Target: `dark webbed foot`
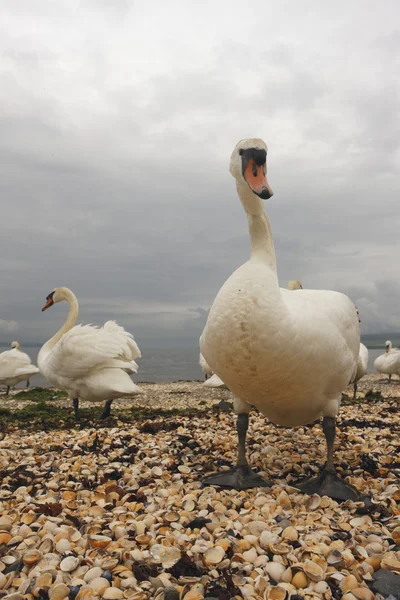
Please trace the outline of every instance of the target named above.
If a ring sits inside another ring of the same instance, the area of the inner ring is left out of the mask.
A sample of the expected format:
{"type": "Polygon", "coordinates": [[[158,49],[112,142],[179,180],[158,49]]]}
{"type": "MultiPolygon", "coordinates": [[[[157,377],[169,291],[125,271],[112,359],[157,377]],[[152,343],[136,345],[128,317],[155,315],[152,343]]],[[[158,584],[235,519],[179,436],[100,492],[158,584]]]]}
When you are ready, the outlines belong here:
{"type": "Polygon", "coordinates": [[[343,481],[337,474],[335,470],[324,469],[318,476],[309,479],[295,485],[300,491],[309,495],[317,494],[321,496],[327,496],[336,500],[344,501],[349,500],[355,501],[359,500],[359,495],[357,489],[353,486],[343,481]]]}
{"type": "Polygon", "coordinates": [[[205,486],[212,485],[239,490],[249,489],[259,487],[271,487],[272,483],[266,480],[255,472],[247,465],[238,466],[233,469],[213,474],[206,477],[202,480],[202,485],[205,486]]]}

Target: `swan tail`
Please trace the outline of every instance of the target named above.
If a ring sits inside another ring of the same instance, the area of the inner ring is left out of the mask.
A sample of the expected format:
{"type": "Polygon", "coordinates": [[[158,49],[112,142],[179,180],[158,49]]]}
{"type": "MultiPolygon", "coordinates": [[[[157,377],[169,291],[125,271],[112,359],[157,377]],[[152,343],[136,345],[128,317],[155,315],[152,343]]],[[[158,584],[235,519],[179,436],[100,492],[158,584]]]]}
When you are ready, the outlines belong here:
{"type": "Polygon", "coordinates": [[[111,368],[106,368],[101,371],[98,371],[85,378],[85,386],[88,391],[91,398],[100,399],[114,398],[142,393],[142,390],[133,382],[128,373],[121,369],[111,368]]]}

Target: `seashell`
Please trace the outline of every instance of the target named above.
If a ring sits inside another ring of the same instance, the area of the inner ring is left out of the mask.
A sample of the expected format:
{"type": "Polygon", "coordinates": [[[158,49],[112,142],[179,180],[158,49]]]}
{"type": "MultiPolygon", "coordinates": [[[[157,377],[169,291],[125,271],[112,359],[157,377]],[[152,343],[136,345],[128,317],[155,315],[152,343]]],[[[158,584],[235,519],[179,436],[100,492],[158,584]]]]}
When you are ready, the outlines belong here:
{"type": "Polygon", "coordinates": [[[254,547],[242,553],[242,555],[246,562],[253,563],[257,557],[257,551],[254,547]]]}
{"type": "Polygon", "coordinates": [[[53,582],[53,578],[51,574],[49,573],[43,573],[37,578],[36,583],[36,587],[49,587],[51,586],[53,582]]]}
{"type": "Polygon", "coordinates": [[[181,557],[181,553],[179,549],[175,547],[171,546],[167,547],[160,544],[154,544],[150,549],[150,553],[155,561],[162,564],[164,568],[169,568],[173,566],[181,557]]]}
{"type": "Polygon", "coordinates": [[[279,585],[273,587],[268,591],[267,596],[264,596],[270,600],[284,600],[286,599],[288,594],[287,590],[279,585]]]}
{"type": "Polygon", "coordinates": [[[74,556],[67,556],[67,557],[63,559],[60,563],[60,569],[65,572],[71,572],[75,570],[78,567],[80,562],[78,558],[74,556]]]}
{"type": "Polygon", "coordinates": [[[63,554],[63,553],[68,551],[71,550],[71,545],[68,539],[64,538],[62,538],[57,542],[55,547],[58,553],[63,554]]]}
{"type": "Polygon", "coordinates": [[[112,600],[124,598],[124,593],[121,589],[114,587],[109,587],[104,591],[103,596],[104,600],[112,600]]]}
{"type": "Polygon", "coordinates": [[[144,534],[136,536],[135,540],[138,544],[143,545],[149,545],[153,538],[149,535],[147,534],[144,534]]]}
{"type": "Polygon", "coordinates": [[[359,587],[351,589],[351,593],[359,600],[374,600],[375,596],[373,592],[369,589],[365,587],[359,587]]]}
{"type": "Polygon", "coordinates": [[[93,590],[98,594],[102,596],[105,590],[110,587],[110,582],[106,579],[103,577],[96,577],[90,581],[90,585],[93,590]]]}
{"type": "Polygon", "coordinates": [[[53,545],[53,540],[49,538],[45,538],[42,543],[39,545],[38,550],[42,552],[43,555],[48,553],[52,552],[54,544],[53,545]]]}
{"type": "Polygon", "coordinates": [[[220,546],[215,546],[213,547],[208,549],[204,554],[204,559],[206,563],[210,565],[214,565],[218,564],[222,561],[225,556],[225,552],[223,548],[220,546]]]}
{"type": "Polygon", "coordinates": [[[85,574],[83,578],[86,583],[90,583],[93,579],[101,577],[103,570],[101,567],[92,567],[92,568],[88,570],[85,574]]]}
{"type": "Polygon", "coordinates": [[[394,553],[388,553],[382,558],[381,563],[381,568],[386,569],[393,571],[397,573],[400,573],[400,561],[395,557],[394,553]]]}
{"type": "Polygon", "coordinates": [[[321,581],[324,577],[324,572],[322,568],[317,564],[314,562],[310,560],[306,560],[304,564],[304,571],[305,573],[312,581],[317,582],[321,581]]]}
{"type": "Polygon", "coordinates": [[[327,592],[330,592],[330,588],[327,582],[325,581],[321,581],[317,583],[316,583],[313,589],[316,593],[323,594],[327,592]]]}
{"type": "Polygon", "coordinates": [[[319,495],[315,494],[311,496],[310,496],[306,502],[305,506],[308,512],[309,510],[310,512],[315,510],[320,506],[321,502],[321,498],[319,495]]]}
{"type": "Polygon", "coordinates": [[[187,474],[191,472],[191,470],[188,466],[184,465],[179,465],[178,468],[179,471],[184,474],[187,474]]]}
{"type": "Polygon", "coordinates": [[[278,583],[281,581],[281,578],[286,569],[285,566],[279,563],[275,562],[271,561],[273,562],[268,562],[265,566],[265,570],[269,576],[272,580],[278,583]]]}
{"type": "Polygon", "coordinates": [[[113,570],[119,563],[119,558],[115,557],[106,557],[103,561],[101,567],[102,565],[102,569],[107,570],[113,570]]]}
{"type": "Polygon", "coordinates": [[[341,580],[340,584],[340,588],[344,594],[349,591],[350,591],[359,586],[359,583],[357,579],[354,575],[351,574],[346,576],[341,580]]]}
{"type": "Polygon", "coordinates": [[[183,505],[184,510],[191,512],[195,509],[196,505],[194,501],[190,499],[186,501],[185,501],[183,505]]]}
{"type": "Polygon", "coordinates": [[[270,544],[269,547],[270,551],[274,554],[281,555],[287,554],[289,553],[291,549],[289,545],[284,543],[277,543],[275,544],[270,544]]]}
{"type": "Polygon", "coordinates": [[[282,533],[282,538],[286,540],[295,541],[297,541],[299,537],[299,534],[296,528],[292,526],[288,526],[282,533]]]}
{"type": "Polygon", "coordinates": [[[170,523],[179,521],[180,518],[179,513],[171,511],[165,514],[164,517],[165,520],[170,523]]]}
{"type": "Polygon", "coordinates": [[[308,584],[308,580],[306,575],[303,571],[298,571],[294,576],[291,583],[295,588],[300,589],[306,588],[308,584]]]}
{"type": "Polygon", "coordinates": [[[92,598],[93,596],[93,590],[90,586],[86,585],[87,586],[82,586],[79,591],[75,598],[75,600],[81,600],[84,598],[92,598]]]}
{"type": "Polygon", "coordinates": [[[344,563],[343,557],[341,552],[338,550],[333,550],[327,557],[327,561],[328,565],[337,566],[344,563]]]}
{"type": "Polygon", "coordinates": [[[23,557],[23,562],[27,565],[32,565],[39,561],[42,557],[42,553],[40,551],[36,550],[30,550],[24,554],[23,557]]]}
{"type": "Polygon", "coordinates": [[[7,578],[4,574],[0,572],[0,589],[3,589],[6,584],[7,580],[7,578]]]}
{"type": "Polygon", "coordinates": [[[89,543],[92,547],[100,549],[104,549],[105,548],[112,542],[112,538],[102,535],[90,535],[89,538],[89,543]]]}
{"type": "Polygon", "coordinates": [[[9,515],[4,515],[0,517],[0,533],[3,533],[11,530],[13,521],[9,515]]]}
{"type": "Polygon", "coordinates": [[[70,590],[68,586],[63,583],[59,583],[50,589],[49,594],[49,596],[50,600],[63,600],[69,596],[70,590]]]}
{"type": "Polygon", "coordinates": [[[3,545],[7,545],[10,540],[11,540],[13,536],[9,533],[5,531],[0,531],[0,545],[5,544],[3,545]]]}

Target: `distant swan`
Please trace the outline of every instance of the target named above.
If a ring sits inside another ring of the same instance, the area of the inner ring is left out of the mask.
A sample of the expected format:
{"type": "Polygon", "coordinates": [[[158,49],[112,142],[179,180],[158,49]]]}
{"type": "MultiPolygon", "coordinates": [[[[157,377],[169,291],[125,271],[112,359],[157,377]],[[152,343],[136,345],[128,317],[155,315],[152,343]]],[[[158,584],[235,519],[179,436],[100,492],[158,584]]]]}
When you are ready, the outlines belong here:
{"type": "Polygon", "coordinates": [[[389,339],[385,344],[385,353],[377,357],[374,362],[374,366],[377,372],[389,375],[389,383],[391,382],[391,378],[394,373],[400,376],[400,350],[397,348],[393,348],[392,343],[389,339]]]}
{"type": "Polygon", "coordinates": [[[354,388],[353,399],[356,399],[357,389],[357,383],[363,376],[367,374],[368,370],[368,361],[369,353],[367,348],[364,344],[360,343],[360,347],[358,359],[357,364],[357,369],[355,375],[350,382],[354,384],[354,388]]]}
{"type": "Polygon", "coordinates": [[[255,406],[275,424],[290,427],[310,423],[323,415],[323,429],[327,443],[327,462],[320,476],[297,486],[307,494],[317,493],[339,499],[358,499],[357,489],[338,478],[333,459],[336,419],[343,390],[349,382],[357,361],[360,341],[359,325],[352,302],[346,295],[333,291],[307,290],[299,289],[295,294],[279,287],[274,246],[269,222],[261,200],[271,198],[272,192],[266,178],[267,147],[261,139],[249,139],[239,142],[232,153],[230,170],[235,179],[239,197],[247,214],[251,248],[251,258],[231,275],[219,291],[211,309],[201,338],[200,349],[210,367],[226,384],[234,395],[234,410],[238,414],[237,427],[239,445],[237,465],[234,469],[209,476],[202,483],[240,489],[267,485],[264,479],[251,471],[246,458],[246,441],[251,405],[255,406]]]}
{"type": "Polygon", "coordinates": [[[12,350],[5,351],[0,354],[0,384],[8,386],[7,387],[6,395],[8,396],[10,387],[13,386],[22,381],[27,380],[33,375],[40,373],[39,368],[38,368],[32,364],[29,355],[21,351],[19,342],[13,341],[11,345],[12,350]]]}
{"type": "Polygon", "coordinates": [[[61,301],[67,301],[70,307],[66,321],[60,329],[41,349],[38,356],[38,363],[41,373],[56,387],[67,392],[73,403],[76,418],[79,419],[79,398],[92,401],[107,400],[102,417],[108,416],[112,400],[119,397],[140,393],[140,389],[128,375],[137,372],[138,366],[134,359],[142,355],[132,335],[114,321],[107,321],[102,328],[91,325],[75,325],[78,315],[78,301],[72,291],[64,287],[58,287],[48,295],[42,311],[61,301]]]}

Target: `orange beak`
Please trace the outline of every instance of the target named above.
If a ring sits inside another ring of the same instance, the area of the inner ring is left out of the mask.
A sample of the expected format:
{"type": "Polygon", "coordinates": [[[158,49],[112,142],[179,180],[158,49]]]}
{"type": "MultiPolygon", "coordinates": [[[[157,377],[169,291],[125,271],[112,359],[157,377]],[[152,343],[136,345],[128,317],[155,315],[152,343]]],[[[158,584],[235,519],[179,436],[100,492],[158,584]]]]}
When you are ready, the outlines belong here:
{"type": "Polygon", "coordinates": [[[42,308],[42,312],[49,308],[50,307],[54,304],[52,297],[48,298],[46,303],[42,308]]]}
{"type": "Polygon", "coordinates": [[[262,165],[258,165],[253,158],[250,158],[246,167],[243,173],[244,178],[253,192],[263,199],[268,199],[274,194],[268,183],[266,175],[266,162],[262,165]]]}

